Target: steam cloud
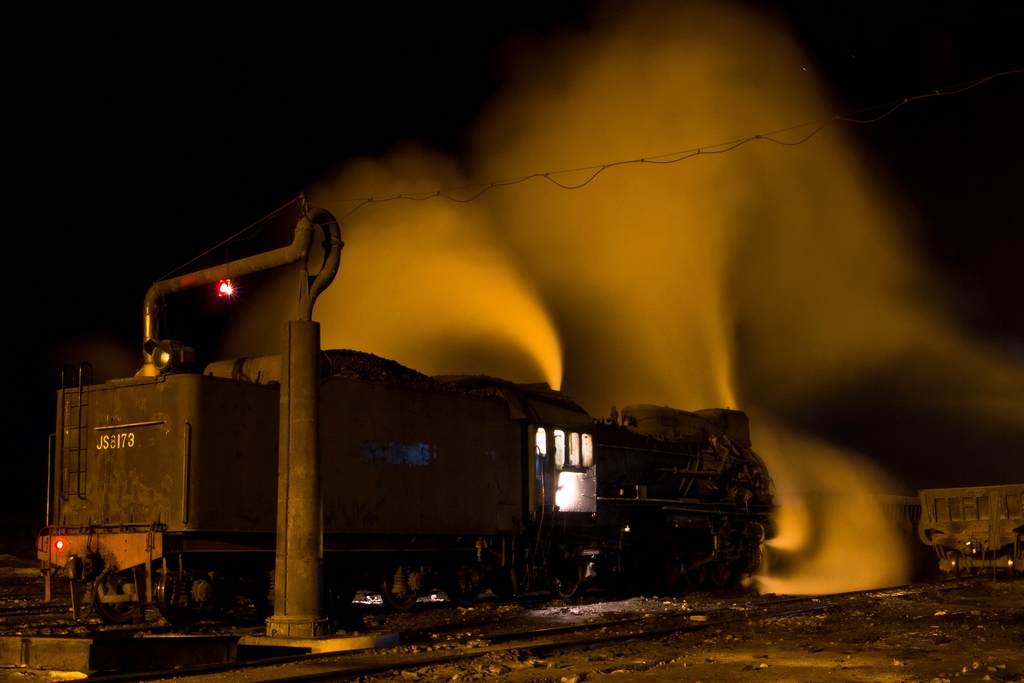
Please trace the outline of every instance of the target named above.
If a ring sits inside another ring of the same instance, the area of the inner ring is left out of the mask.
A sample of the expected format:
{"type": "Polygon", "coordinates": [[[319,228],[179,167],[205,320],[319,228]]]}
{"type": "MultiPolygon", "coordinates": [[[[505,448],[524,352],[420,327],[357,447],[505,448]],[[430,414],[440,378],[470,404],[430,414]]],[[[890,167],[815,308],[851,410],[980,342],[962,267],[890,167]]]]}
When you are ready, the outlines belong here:
{"type": "MultiPolygon", "coordinates": [[[[318,305],[326,346],[354,347],[389,356],[427,373],[478,372],[559,385],[564,351],[564,389],[597,416],[613,404],[658,403],[686,409],[726,405],[764,415],[752,421],[755,448],[764,443],[783,505],[783,538],[802,536],[805,561],[791,576],[772,578],[771,590],[793,592],[850,589],[896,583],[906,578],[897,541],[876,517],[826,509],[795,523],[810,491],[843,490],[852,495],[893,492],[899,486],[847,451],[799,434],[806,415],[843,410],[841,396],[885,391],[885,400],[916,402],[937,421],[984,422],[994,434],[1024,433],[1024,371],[963,336],[943,316],[936,283],[916,259],[904,231],[913,217],[896,211],[870,168],[838,127],[829,127],[803,146],[787,147],[759,141],[730,152],[657,167],[645,164],[611,168],[577,191],[566,191],[542,179],[491,191],[473,203],[391,201],[362,207],[341,224],[347,247],[338,280],[318,305]],[[866,533],[884,557],[866,559],[853,574],[837,571],[837,558],[860,546],[866,533]]],[[[835,111],[785,27],[772,17],[732,5],[680,5],[609,6],[593,16],[586,30],[574,30],[504,53],[507,85],[482,114],[459,162],[422,149],[398,148],[385,158],[351,163],[309,190],[312,199],[342,217],[355,205],[347,199],[422,191],[686,150],[823,118],[835,111]]],[[[558,176],[567,185],[585,180],[590,171],[558,176]]],[[[805,132],[779,135],[792,142],[805,132]]]]}
{"type": "MultiPolygon", "coordinates": [[[[409,205],[354,221],[346,234],[345,267],[319,305],[324,345],[370,350],[432,374],[484,373],[525,382],[542,380],[559,389],[562,379],[562,354],[558,336],[547,311],[508,255],[480,228],[490,222],[482,206],[433,202],[409,205]]],[[[424,150],[397,154],[382,162],[363,161],[348,168],[347,173],[360,179],[359,189],[396,192],[437,182],[463,183],[454,170],[444,173],[453,163],[438,154],[424,150]]]]}

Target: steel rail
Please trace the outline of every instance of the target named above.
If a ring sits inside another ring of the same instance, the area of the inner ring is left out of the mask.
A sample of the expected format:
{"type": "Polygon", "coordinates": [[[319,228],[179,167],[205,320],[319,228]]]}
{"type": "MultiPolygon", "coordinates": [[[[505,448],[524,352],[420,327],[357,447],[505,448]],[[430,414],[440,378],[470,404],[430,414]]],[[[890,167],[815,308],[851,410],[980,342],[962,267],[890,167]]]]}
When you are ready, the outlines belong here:
{"type": "MultiPolygon", "coordinates": [[[[584,623],[567,626],[485,634],[443,643],[451,648],[424,652],[395,652],[395,648],[386,648],[371,654],[364,652],[328,652],[268,658],[159,671],[93,676],[90,680],[108,683],[172,678],[177,681],[231,671],[254,671],[287,664],[309,663],[335,658],[340,660],[327,670],[273,677],[274,683],[293,683],[345,679],[465,660],[496,652],[523,650],[534,652],[550,652],[634,639],[654,639],[682,632],[692,632],[752,618],[780,618],[815,613],[875,599],[962,589],[970,583],[961,581],[921,584],[812,596],[789,596],[748,603],[741,610],[731,605],[708,609],[584,623]],[[804,609],[777,612],[773,609],[800,603],[815,603],[804,609]],[[572,638],[555,638],[566,634],[595,631],[605,632],[572,638]],[[474,647],[470,644],[475,641],[485,641],[489,644],[474,647]],[[642,624],[644,629],[621,631],[642,624]],[[707,620],[695,621],[692,616],[702,616],[707,620]]],[[[429,641],[421,639],[422,629],[406,633],[418,640],[403,640],[401,648],[429,641]]]]}

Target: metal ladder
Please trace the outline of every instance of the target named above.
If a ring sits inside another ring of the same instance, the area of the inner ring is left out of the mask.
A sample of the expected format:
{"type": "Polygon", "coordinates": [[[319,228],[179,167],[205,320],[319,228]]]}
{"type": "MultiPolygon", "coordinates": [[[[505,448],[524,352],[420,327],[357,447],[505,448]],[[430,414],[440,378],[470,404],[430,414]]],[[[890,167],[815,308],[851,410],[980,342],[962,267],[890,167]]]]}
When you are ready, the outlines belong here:
{"type": "Polygon", "coordinates": [[[70,366],[65,366],[62,371],[62,395],[63,401],[62,432],[60,436],[60,461],[61,481],[59,494],[62,500],[67,501],[73,496],[85,501],[89,438],[88,429],[88,394],[83,391],[84,385],[92,383],[92,365],[85,361],[79,368],[76,376],[74,369],[70,366]],[[88,382],[85,381],[85,372],[88,368],[88,382]]]}

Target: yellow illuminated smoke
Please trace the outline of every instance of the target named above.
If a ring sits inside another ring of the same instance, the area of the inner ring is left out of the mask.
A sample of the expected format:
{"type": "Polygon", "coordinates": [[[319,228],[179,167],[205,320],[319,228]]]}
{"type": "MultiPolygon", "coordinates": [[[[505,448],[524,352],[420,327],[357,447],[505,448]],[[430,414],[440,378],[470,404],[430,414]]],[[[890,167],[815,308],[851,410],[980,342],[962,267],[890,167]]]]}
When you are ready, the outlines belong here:
{"type": "MultiPolygon", "coordinates": [[[[344,264],[332,286],[317,303],[323,346],[362,349],[396,360],[428,374],[487,374],[525,382],[543,380],[557,390],[562,382],[562,355],[558,336],[546,310],[511,261],[486,237],[487,218],[478,206],[463,206],[434,201],[394,203],[384,212],[367,211],[346,224],[344,264]]],[[[368,193],[408,190],[411,185],[457,180],[455,173],[444,175],[445,158],[423,152],[418,155],[398,155],[389,163],[362,162],[349,167],[342,184],[347,191],[368,193]]]]}
{"type": "Polygon", "coordinates": [[[884,472],[861,457],[778,425],[772,425],[768,418],[755,415],[757,427],[758,452],[763,457],[776,485],[778,535],[767,542],[767,564],[756,579],[762,592],[811,594],[852,591],[903,584],[909,580],[907,540],[884,513],[877,494],[895,490],[899,487],[884,472]]]}
{"type": "MultiPolygon", "coordinates": [[[[691,409],[723,405],[772,415],[781,424],[846,391],[867,375],[911,367],[905,398],[939,414],[1006,425],[1024,413],[1024,371],[964,338],[942,315],[935,284],[916,260],[904,234],[915,218],[893,206],[881,173],[855,152],[843,129],[833,126],[795,148],[759,141],[719,155],[703,155],[672,165],[613,166],[579,190],[565,191],[542,179],[493,190],[470,204],[395,201],[362,207],[341,224],[347,246],[340,277],[318,309],[326,344],[372,350],[428,372],[456,370],[458,355],[481,363],[464,371],[504,374],[504,356],[517,356],[516,368],[557,385],[561,369],[558,338],[565,351],[565,390],[598,416],[614,404],[653,403],[691,409]]],[[[487,181],[689,150],[826,117],[837,112],[783,24],[746,6],[612,3],[597,11],[586,26],[502,54],[507,85],[481,115],[460,165],[475,180],[487,181]]],[[[773,438],[752,419],[755,447],[765,440],[783,508],[779,540],[802,564],[781,577],[765,577],[764,584],[776,592],[819,592],[893,583],[904,578],[903,551],[893,549],[872,506],[808,511],[808,494],[840,490],[856,495],[897,492],[858,456],[779,429],[773,438]],[[866,558],[864,544],[873,544],[881,551],[866,558]]],[[[408,149],[341,169],[309,191],[311,198],[342,217],[360,197],[456,187],[466,182],[451,162],[422,150],[408,149]]],[[[564,184],[582,183],[590,171],[555,176],[564,184]]],[[[777,136],[789,143],[807,130],[777,136]]]]}

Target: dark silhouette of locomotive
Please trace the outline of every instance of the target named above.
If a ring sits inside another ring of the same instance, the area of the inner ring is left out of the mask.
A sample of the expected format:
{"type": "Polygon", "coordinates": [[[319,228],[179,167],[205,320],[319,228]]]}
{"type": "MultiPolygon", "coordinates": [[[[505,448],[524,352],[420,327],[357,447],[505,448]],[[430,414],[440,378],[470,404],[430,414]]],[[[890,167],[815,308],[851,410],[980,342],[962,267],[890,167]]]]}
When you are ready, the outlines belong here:
{"type": "Polygon", "coordinates": [[[298,220],[291,245],[152,284],[143,301],[142,364],[135,376],[94,385],[88,372],[65,372],[49,455],[46,525],[37,542],[49,597],[53,577],[69,579],[76,618],[89,608],[113,624],[135,620],[152,604],[172,623],[244,608],[267,612],[274,583],[275,610],[268,631],[318,635],[325,630],[322,592],[339,608],[360,588],[376,588],[391,607],[408,608],[427,589],[439,587],[455,602],[468,603],[485,586],[507,597],[542,585],[567,598],[595,580],[654,593],[704,584],[722,585],[758,567],[771,509],[770,481],[762,461],[751,451],[747,418],[743,412],[719,409],[691,413],[655,406],[630,406],[609,420],[595,420],[573,401],[544,384],[524,385],[487,377],[428,377],[388,360],[353,351],[320,352],[312,304],[337,274],[342,244],[337,221],[326,210],[308,207],[300,195],[298,220]],[[298,265],[300,287],[283,357],[274,356],[214,362],[198,373],[188,371],[195,352],[180,342],[159,339],[159,301],[170,293],[272,268],[298,265]],[[323,263],[313,276],[309,258],[317,225],[323,233],[323,263]]]}
{"type": "MultiPolygon", "coordinates": [[[[432,378],[371,354],[328,350],[322,357],[320,450],[322,463],[325,583],[333,600],[344,603],[357,588],[376,588],[395,609],[407,608],[429,588],[442,588],[454,601],[465,603],[486,587],[505,597],[544,585],[567,598],[594,581],[626,586],[631,590],[664,594],[690,586],[723,586],[761,564],[761,542],[770,531],[771,484],[762,461],[751,450],[746,414],[724,409],[689,412],[647,405],[625,407],[616,418],[595,420],[569,398],[543,384],[525,385],[482,376],[432,378]]],[[[90,384],[70,381],[58,394],[57,428],[51,450],[48,525],[40,534],[38,549],[46,575],[72,579],[77,611],[90,606],[107,622],[136,619],[140,606],[154,604],[169,621],[183,621],[250,603],[265,611],[274,565],[278,462],[279,358],[266,357],[214,363],[202,373],[169,373],[90,384]]]]}

